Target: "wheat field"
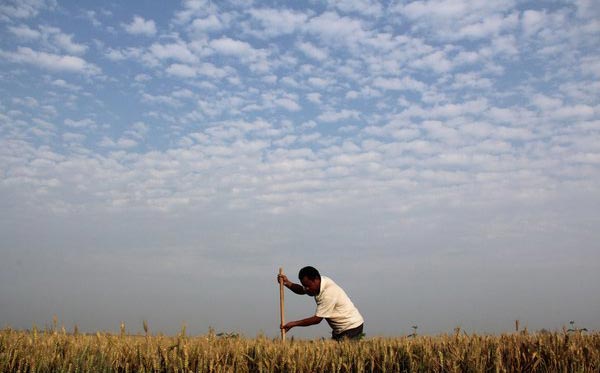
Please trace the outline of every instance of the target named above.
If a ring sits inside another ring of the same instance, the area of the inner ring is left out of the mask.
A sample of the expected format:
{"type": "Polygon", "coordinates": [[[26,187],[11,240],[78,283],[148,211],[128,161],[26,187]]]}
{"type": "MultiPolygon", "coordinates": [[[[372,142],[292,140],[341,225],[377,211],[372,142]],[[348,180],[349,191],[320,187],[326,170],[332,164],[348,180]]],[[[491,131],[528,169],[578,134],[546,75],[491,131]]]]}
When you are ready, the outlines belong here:
{"type": "Polygon", "coordinates": [[[525,331],[499,335],[471,335],[458,331],[448,335],[389,338],[370,337],[359,341],[301,340],[288,340],[284,343],[261,335],[251,339],[232,334],[217,334],[212,331],[202,336],[188,336],[184,329],[176,336],[152,335],[127,335],[123,325],[120,334],[105,333],[85,334],[54,327],[41,330],[20,331],[7,328],[0,331],[0,371],[5,372],[267,372],[543,372],[600,372],[600,332],[558,332],[530,333],[525,331]]]}

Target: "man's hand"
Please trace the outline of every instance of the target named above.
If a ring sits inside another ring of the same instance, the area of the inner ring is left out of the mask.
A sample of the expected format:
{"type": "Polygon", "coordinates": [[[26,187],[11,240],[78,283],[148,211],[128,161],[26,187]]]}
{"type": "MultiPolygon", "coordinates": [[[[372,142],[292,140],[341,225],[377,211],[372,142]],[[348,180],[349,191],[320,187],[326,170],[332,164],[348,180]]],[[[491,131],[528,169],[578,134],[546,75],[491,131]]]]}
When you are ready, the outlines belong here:
{"type": "Polygon", "coordinates": [[[285,329],[286,332],[290,329],[294,327],[301,326],[301,327],[319,324],[323,318],[315,315],[311,317],[300,320],[292,321],[282,326],[280,326],[281,329],[285,329]]]}
{"type": "Polygon", "coordinates": [[[282,281],[284,286],[288,288],[292,291],[297,294],[302,295],[306,294],[306,292],[303,286],[298,284],[296,284],[290,281],[285,274],[278,274],[276,278],[278,283],[282,281]]]}
{"type": "Polygon", "coordinates": [[[290,322],[283,325],[280,328],[285,330],[286,333],[292,328],[297,325],[294,323],[296,322],[290,322]]]}
{"type": "Polygon", "coordinates": [[[277,280],[278,284],[281,280],[283,282],[284,286],[289,287],[291,283],[285,274],[278,274],[277,276],[277,280]]]}

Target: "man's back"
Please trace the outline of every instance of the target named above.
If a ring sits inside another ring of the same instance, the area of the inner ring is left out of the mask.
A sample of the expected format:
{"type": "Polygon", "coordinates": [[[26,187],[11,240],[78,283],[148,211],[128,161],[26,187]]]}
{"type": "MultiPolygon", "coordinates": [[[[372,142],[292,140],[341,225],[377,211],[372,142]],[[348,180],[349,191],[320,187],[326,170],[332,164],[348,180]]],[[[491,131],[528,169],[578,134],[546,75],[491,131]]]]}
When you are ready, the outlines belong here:
{"type": "Polygon", "coordinates": [[[335,334],[360,326],[364,321],[363,317],[342,288],[337,285],[333,280],[325,276],[321,276],[320,293],[314,297],[317,304],[316,316],[325,318],[333,330],[335,334]]]}

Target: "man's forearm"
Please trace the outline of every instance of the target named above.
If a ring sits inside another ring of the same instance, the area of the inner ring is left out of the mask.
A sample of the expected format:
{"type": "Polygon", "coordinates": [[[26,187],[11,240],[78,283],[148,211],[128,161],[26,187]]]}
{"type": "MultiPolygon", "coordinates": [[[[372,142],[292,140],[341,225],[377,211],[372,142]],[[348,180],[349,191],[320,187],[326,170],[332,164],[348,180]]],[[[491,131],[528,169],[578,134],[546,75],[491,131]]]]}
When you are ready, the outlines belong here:
{"type": "Polygon", "coordinates": [[[289,288],[292,291],[297,294],[302,295],[306,294],[306,293],[303,286],[298,284],[292,283],[291,281],[285,284],[285,286],[289,288]]]}
{"type": "Polygon", "coordinates": [[[320,323],[322,320],[322,318],[317,316],[314,316],[300,320],[290,322],[289,325],[290,327],[303,326],[301,327],[313,325],[320,323]]]}

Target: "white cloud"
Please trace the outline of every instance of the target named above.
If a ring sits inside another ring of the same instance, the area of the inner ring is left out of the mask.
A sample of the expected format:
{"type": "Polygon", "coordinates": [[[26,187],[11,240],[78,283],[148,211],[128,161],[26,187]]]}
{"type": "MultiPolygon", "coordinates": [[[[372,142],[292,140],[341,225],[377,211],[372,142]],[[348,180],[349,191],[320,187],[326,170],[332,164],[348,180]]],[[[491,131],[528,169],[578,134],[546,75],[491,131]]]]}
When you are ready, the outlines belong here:
{"type": "Polygon", "coordinates": [[[34,118],[31,122],[35,123],[38,128],[41,129],[44,134],[44,135],[53,134],[56,130],[57,129],[55,125],[49,122],[39,118],[34,118]]]}
{"type": "Polygon", "coordinates": [[[459,65],[466,64],[473,64],[479,62],[482,58],[482,57],[479,53],[471,51],[460,51],[455,57],[453,61],[457,64],[459,65]]]}
{"type": "Polygon", "coordinates": [[[343,12],[352,13],[357,13],[363,16],[373,16],[377,17],[382,15],[383,9],[381,4],[376,0],[337,0],[333,1],[328,2],[339,10],[343,12]]]}
{"type": "Polygon", "coordinates": [[[301,110],[301,106],[294,100],[290,98],[280,98],[275,100],[276,105],[277,105],[286,109],[290,111],[297,111],[301,110]]]}
{"type": "Polygon", "coordinates": [[[533,35],[538,32],[541,28],[545,26],[545,12],[543,11],[527,10],[523,12],[521,21],[524,34],[528,37],[533,35]]]}
{"type": "Polygon", "coordinates": [[[238,40],[232,39],[228,37],[224,37],[210,41],[210,46],[216,51],[221,54],[225,55],[246,57],[251,59],[256,56],[256,51],[249,43],[238,40]]]}
{"type": "Polygon", "coordinates": [[[224,28],[224,25],[218,17],[212,14],[205,18],[196,18],[191,24],[191,30],[195,32],[209,32],[218,31],[224,28]]]}
{"type": "Polygon", "coordinates": [[[300,86],[300,85],[293,77],[287,76],[285,76],[280,79],[280,81],[281,83],[293,88],[299,88],[300,86]]]}
{"type": "Polygon", "coordinates": [[[38,0],[8,0],[0,4],[0,19],[7,21],[14,19],[25,19],[37,16],[39,12],[45,9],[52,9],[57,7],[57,3],[56,0],[50,0],[46,1],[38,0]]]}
{"type": "Polygon", "coordinates": [[[128,137],[136,139],[141,140],[145,139],[150,129],[150,128],[146,123],[139,121],[133,124],[129,130],[125,131],[124,135],[128,136],[128,137]]]}
{"type": "Polygon", "coordinates": [[[555,98],[551,97],[541,94],[537,94],[533,96],[532,101],[535,105],[541,109],[542,109],[546,110],[555,108],[560,107],[562,106],[563,102],[560,98],[555,98]]]}
{"type": "Polygon", "coordinates": [[[252,9],[248,12],[252,15],[252,17],[261,23],[264,29],[264,34],[270,37],[285,34],[290,34],[306,22],[308,15],[303,13],[293,11],[285,9],[272,9],[264,8],[262,9],[252,9]]]}
{"type": "Polygon", "coordinates": [[[26,25],[20,25],[18,26],[8,26],[8,30],[12,33],[19,38],[29,40],[35,40],[40,38],[41,37],[41,33],[37,30],[32,29],[26,25]]]}
{"type": "Polygon", "coordinates": [[[354,119],[359,119],[360,114],[358,111],[354,110],[343,109],[339,111],[327,111],[321,114],[317,118],[318,120],[324,122],[335,122],[351,118],[354,119]]]}
{"type": "Polygon", "coordinates": [[[436,18],[445,18],[454,19],[461,18],[468,10],[468,8],[464,1],[417,1],[406,4],[398,4],[397,9],[399,12],[411,19],[417,19],[423,17],[430,16],[436,18]]]}
{"type": "Polygon", "coordinates": [[[334,84],[333,80],[328,78],[318,77],[313,77],[315,76],[308,78],[308,83],[312,85],[313,87],[324,88],[325,88],[334,84]]]}
{"type": "Polygon", "coordinates": [[[583,18],[596,18],[600,15],[600,11],[597,6],[594,0],[575,0],[574,2],[577,8],[577,16],[583,18]]]}
{"type": "Polygon", "coordinates": [[[456,36],[459,37],[474,39],[481,39],[500,34],[501,32],[515,28],[518,24],[518,13],[513,13],[505,17],[498,15],[494,15],[480,21],[460,27],[456,36]]]}
{"type": "Polygon", "coordinates": [[[387,90],[408,90],[421,91],[427,88],[425,84],[410,77],[396,78],[389,78],[377,77],[373,82],[373,86],[387,90]]]}
{"type": "Polygon", "coordinates": [[[69,53],[79,55],[83,54],[87,51],[88,47],[85,45],[76,43],[72,41],[73,35],[70,35],[62,33],[57,33],[54,37],[56,44],[62,49],[69,53]]]}
{"type": "Polygon", "coordinates": [[[99,143],[98,145],[102,147],[109,148],[126,149],[130,149],[135,147],[139,145],[138,144],[135,140],[126,138],[121,138],[115,141],[107,137],[103,137],[103,138],[99,143]]]}
{"type": "Polygon", "coordinates": [[[303,26],[303,30],[309,33],[321,37],[323,41],[330,43],[331,46],[340,47],[340,42],[344,45],[354,46],[358,41],[366,39],[367,34],[363,27],[362,21],[358,19],[349,17],[341,17],[335,12],[328,11],[318,16],[312,18],[303,26]]]}
{"type": "Polygon", "coordinates": [[[348,99],[355,99],[359,97],[359,92],[352,90],[347,92],[345,97],[348,99]]]}
{"type": "Polygon", "coordinates": [[[436,117],[454,117],[467,114],[480,114],[488,109],[488,103],[486,99],[477,99],[458,104],[448,104],[438,105],[427,111],[431,116],[436,117]]]}
{"type": "Polygon", "coordinates": [[[155,67],[159,66],[159,61],[152,53],[148,53],[141,48],[127,47],[129,48],[119,49],[107,48],[105,54],[106,58],[113,61],[136,60],[150,67],[155,67]]]}
{"type": "Polygon", "coordinates": [[[328,54],[326,50],[317,47],[311,43],[307,42],[300,42],[295,46],[307,56],[316,60],[322,61],[328,58],[328,54]]]}
{"type": "Polygon", "coordinates": [[[188,89],[180,89],[178,90],[177,90],[172,93],[173,97],[182,98],[194,98],[195,96],[194,92],[188,89]]]}
{"type": "Polygon", "coordinates": [[[127,58],[125,54],[122,51],[114,49],[108,49],[105,55],[106,55],[106,57],[112,61],[121,61],[126,59],[127,58]]]}
{"type": "Polygon", "coordinates": [[[211,78],[216,79],[221,79],[229,75],[230,75],[230,73],[227,69],[223,68],[220,68],[211,63],[203,63],[198,67],[197,71],[198,73],[211,78]]]}
{"type": "Polygon", "coordinates": [[[577,153],[570,156],[570,159],[575,162],[580,163],[596,165],[600,165],[600,152],[596,153],[583,153],[579,152],[581,153],[577,153]]]}
{"type": "Polygon", "coordinates": [[[503,55],[514,56],[518,55],[519,51],[516,38],[512,35],[507,35],[503,36],[495,37],[492,41],[492,45],[493,51],[495,55],[503,55]]]}
{"type": "Polygon", "coordinates": [[[27,47],[18,47],[15,52],[0,51],[0,57],[4,58],[16,63],[24,63],[33,65],[45,69],[53,71],[64,71],[81,73],[91,75],[95,75],[100,73],[100,69],[95,65],[87,62],[83,59],[79,57],[67,55],[60,55],[37,51],[27,47]]]}
{"type": "Polygon", "coordinates": [[[152,20],[145,20],[142,16],[135,15],[132,20],[129,24],[124,24],[122,25],[126,32],[130,34],[137,35],[153,36],[157,33],[155,22],[152,20]]]}
{"type": "Polygon", "coordinates": [[[596,112],[594,107],[588,105],[579,104],[575,105],[569,106],[564,106],[556,108],[553,112],[554,118],[563,119],[581,119],[579,120],[589,119],[593,118],[596,112]]]}
{"type": "Polygon", "coordinates": [[[421,69],[430,69],[437,73],[444,73],[452,70],[453,66],[452,62],[449,60],[444,52],[440,50],[434,52],[413,61],[410,65],[416,68],[421,69]]]}
{"type": "Polygon", "coordinates": [[[164,95],[154,95],[147,93],[142,93],[142,100],[145,102],[154,104],[158,103],[159,104],[165,104],[172,107],[179,107],[183,104],[180,101],[170,96],[164,95]]]}
{"type": "Polygon", "coordinates": [[[461,139],[458,131],[448,126],[439,121],[423,121],[422,126],[427,132],[430,137],[437,140],[441,140],[447,143],[456,145],[461,143],[461,139]]]}
{"type": "Polygon", "coordinates": [[[69,83],[62,79],[57,79],[52,81],[52,85],[62,88],[74,91],[80,91],[81,89],[81,87],[77,85],[69,83]]]}
{"type": "Polygon", "coordinates": [[[134,79],[137,82],[145,82],[151,80],[151,77],[147,74],[140,73],[135,76],[134,79]]]}
{"type": "Polygon", "coordinates": [[[63,133],[62,138],[65,142],[81,143],[81,142],[85,141],[86,137],[86,135],[77,133],[65,132],[67,133],[63,133]]]}
{"type": "Polygon", "coordinates": [[[196,69],[188,65],[178,64],[172,64],[165,70],[168,74],[183,78],[192,78],[196,76],[197,74],[196,69]]]}
{"type": "Polygon", "coordinates": [[[582,58],[581,61],[581,69],[583,73],[593,75],[597,77],[600,77],[600,56],[587,56],[589,57],[582,58]]]}
{"type": "Polygon", "coordinates": [[[210,14],[216,13],[217,9],[215,5],[209,0],[183,0],[183,10],[177,11],[175,15],[175,20],[176,24],[183,24],[188,22],[194,17],[200,16],[204,17],[210,14]]]}
{"type": "Polygon", "coordinates": [[[399,3],[391,9],[414,22],[413,29],[433,32],[437,38],[445,40],[457,40],[463,38],[479,39],[497,34],[503,30],[513,29],[517,25],[518,17],[517,13],[506,15],[513,9],[514,1],[495,0],[483,1],[453,0],[425,0],[406,3],[399,3]]]}
{"type": "Polygon", "coordinates": [[[527,141],[536,138],[534,134],[530,129],[524,128],[505,127],[501,126],[496,126],[494,134],[498,137],[503,140],[523,141],[527,141]]]}
{"type": "Polygon", "coordinates": [[[85,18],[91,22],[94,27],[99,27],[103,24],[98,20],[98,14],[96,11],[90,10],[86,10],[82,12],[82,13],[85,18]]]}
{"type": "Polygon", "coordinates": [[[190,50],[186,44],[179,42],[178,43],[162,44],[155,43],[150,47],[150,51],[158,60],[172,59],[188,63],[194,63],[198,61],[198,59],[190,50]]]}
{"type": "MultiPolygon", "coordinates": [[[[421,131],[415,126],[407,126],[406,124],[393,122],[383,126],[368,126],[363,128],[362,132],[370,137],[391,138],[403,142],[412,140],[416,139],[421,135],[421,131]]],[[[367,149],[371,149],[368,146],[367,149]]]]}
{"type": "Polygon", "coordinates": [[[307,99],[311,102],[315,104],[321,104],[321,94],[317,92],[315,92],[307,94],[307,99]]]}
{"type": "Polygon", "coordinates": [[[74,120],[68,118],[64,120],[64,124],[69,127],[74,128],[87,128],[94,127],[96,123],[92,120],[88,118],[80,120],[74,120]]]}
{"type": "Polygon", "coordinates": [[[23,105],[32,108],[38,107],[39,103],[35,98],[31,97],[20,98],[15,96],[12,100],[12,102],[18,105],[23,105]]]}
{"type": "Polygon", "coordinates": [[[9,31],[21,39],[32,41],[44,40],[43,41],[45,45],[53,49],[60,49],[72,54],[79,55],[83,54],[87,51],[88,47],[83,44],[76,43],[72,40],[74,36],[70,34],[63,33],[59,28],[47,26],[39,26],[39,30],[33,29],[26,25],[16,26],[8,26],[9,31]]]}
{"type": "Polygon", "coordinates": [[[481,74],[475,73],[461,73],[457,74],[454,74],[454,83],[452,84],[452,88],[460,90],[465,89],[490,89],[493,85],[493,81],[490,79],[481,77],[481,74]]]}
{"type": "Polygon", "coordinates": [[[293,135],[287,135],[282,138],[274,141],[273,140],[273,145],[278,147],[282,147],[286,148],[296,142],[297,138],[297,136],[293,135]]]}

